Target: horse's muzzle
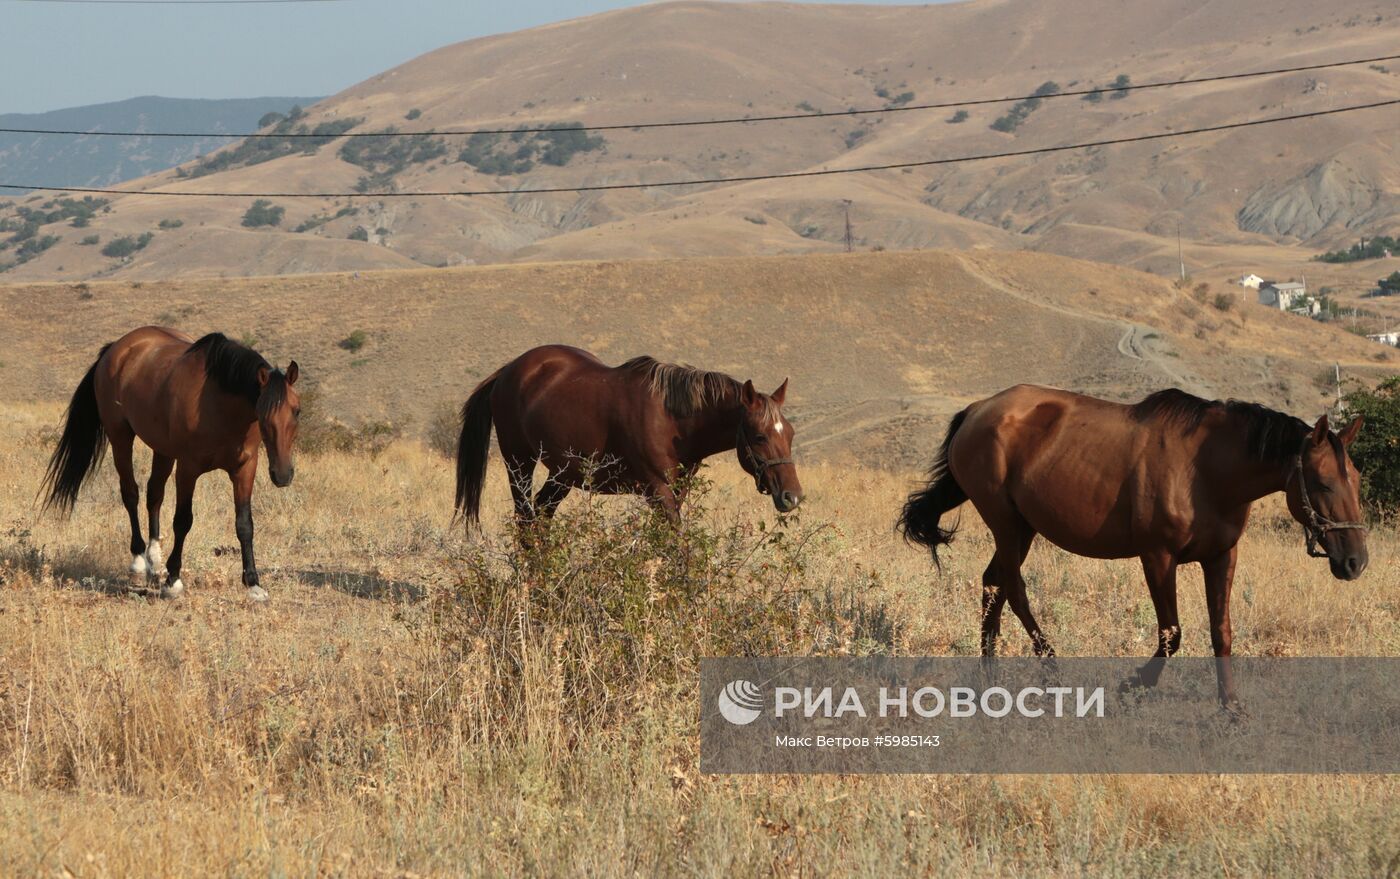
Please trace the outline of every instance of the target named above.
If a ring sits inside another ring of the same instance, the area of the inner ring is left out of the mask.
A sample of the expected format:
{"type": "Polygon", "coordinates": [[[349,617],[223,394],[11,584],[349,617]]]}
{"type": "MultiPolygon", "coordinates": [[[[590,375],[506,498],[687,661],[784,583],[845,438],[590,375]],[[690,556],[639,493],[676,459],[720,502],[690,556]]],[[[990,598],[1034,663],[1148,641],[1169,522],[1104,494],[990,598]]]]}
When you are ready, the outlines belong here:
{"type": "Polygon", "coordinates": [[[274,469],[270,473],[271,480],[276,487],[283,488],[288,486],[292,483],[295,472],[295,468],[289,465],[284,472],[280,472],[274,469]]]}
{"type": "Polygon", "coordinates": [[[1351,581],[1358,579],[1367,567],[1368,559],[1365,554],[1349,555],[1339,558],[1329,557],[1329,563],[1332,575],[1338,580],[1351,581]]]}
{"type": "Polygon", "coordinates": [[[802,496],[789,491],[783,491],[773,495],[774,504],[777,510],[784,513],[790,512],[798,507],[802,501],[802,496]]]}

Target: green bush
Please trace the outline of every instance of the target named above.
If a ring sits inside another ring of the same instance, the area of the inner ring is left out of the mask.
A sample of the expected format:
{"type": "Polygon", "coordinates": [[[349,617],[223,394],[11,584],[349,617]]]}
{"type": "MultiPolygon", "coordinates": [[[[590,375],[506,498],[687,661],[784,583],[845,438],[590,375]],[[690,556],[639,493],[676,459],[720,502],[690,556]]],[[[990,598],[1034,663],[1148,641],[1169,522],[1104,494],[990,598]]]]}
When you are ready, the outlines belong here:
{"type": "Polygon", "coordinates": [[[589,136],[576,121],[546,125],[547,130],[538,132],[517,131],[508,136],[495,134],[477,134],[470,136],[457,158],[482,173],[497,176],[526,173],[538,163],[560,166],[568,164],[576,154],[598,150],[607,145],[603,136],[589,136]]]}
{"type": "Polygon", "coordinates": [[[368,242],[369,238],[368,230],[362,226],[358,226],[347,236],[349,240],[368,242]]]}
{"type": "Polygon", "coordinates": [[[82,246],[92,246],[98,244],[100,240],[100,236],[95,234],[84,236],[78,243],[82,246]]]}
{"type": "Polygon", "coordinates": [[[1387,250],[1393,254],[1400,253],[1400,238],[1377,236],[1354,244],[1348,249],[1324,253],[1314,257],[1315,261],[1330,263],[1342,263],[1383,258],[1387,250]]]}
{"type": "Polygon", "coordinates": [[[130,256],[146,247],[154,237],[154,233],[146,232],[138,236],[122,236],[111,240],[101,249],[101,253],[105,256],[116,258],[122,258],[130,256]]]}
{"type": "Polygon", "coordinates": [[[402,137],[394,136],[397,130],[390,126],[375,136],[348,139],[338,152],[341,159],[370,171],[370,175],[361,177],[355,188],[362,193],[387,187],[392,183],[393,177],[411,165],[426,163],[447,154],[447,146],[444,141],[424,135],[402,137]]]}
{"type": "Polygon", "coordinates": [[[327,121],[310,128],[300,122],[306,115],[300,107],[294,107],[287,116],[273,122],[277,114],[266,114],[262,120],[272,124],[271,136],[245,139],[236,146],[199,160],[188,170],[182,168],[177,172],[180,177],[198,177],[231,168],[255,165],[293,154],[313,154],[363,122],[363,118],[350,118],[327,121]]]}
{"type": "Polygon", "coordinates": [[[1363,499],[1372,510],[1389,513],[1400,509],[1400,376],[1392,376],[1373,389],[1364,387],[1354,390],[1344,397],[1344,409],[1348,416],[1361,415],[1365,420],[1364,426],[1349,451],[1354,463],[1361,475],[1363,499]]]}
{"type": "Polygon", "coordinates": [[[356,329],[338,343],[339,348],[352,352],[356,352],[363,348],[368,339],[366,332],[360,329],[356,329]]]}
{"type": "Polygon", "coordinates": [[[839,582],[812,589],[800,588],[810,560],[831,543],[824,526],[804,528],[798,516],[783,517],[773,526],[707,526],[707,486],[697,479],[690,487],[685,522],[678,530],[645,504],[607,505],[586,491],[545,526],[514,528],[506,542],[472,541],[458,560],[455,586],[432,592],[424,637],[444,653],[445,668],[482,668],[472,681],[451,684],[456,690],[442,699],[457,716],[481,720],[467,725],[486,744],[528,740],[535,730],[562,727],[579,736],[625,723],[639,710],[693,690],[701,656],[868,655],[897,653],[904,643],[903,625],[885,606],[878,579],[855,568],[839,582]],[[547,726],[530,721],[543,715],[558,721],[547,726]]]}
{"type": "Polygon", "coordinates": [[[951,124],[958,124],[966,121],[969,117],[968,111],[964,110],[958,110],[950,117],[946,121],[951,124]]]}
{"type": "Polygon", "coordinates": [[[280,225],[286,210],[265,199],[257,199],[243,215],[242,226],[252,228],[280,225]]]}
{"type": "Polygon", "coordinates": [[[184,225],[183,220],[174,218],[167,218],[159,221],[158,228],[162,230],[168,230],[180,228],[184,225]]]}
{"type": "Polygon", "coordinates": [[[993,130],[1009,133],[1015,130],[1039,107],[1042,98],[1057,94],[1061,90],[1059,84],[1053,81],[1047,81],[1036,89],[1032,97],[1015,104],[1008,113],[997,119],[990,125],[993,130]]]}
{"type": "Polygon", "coordinates": [[[420,109],[414,108],[408,111],[405,115],[405,119],[409,121],[415,120],[421,117],[422,113],[420,109]]]}

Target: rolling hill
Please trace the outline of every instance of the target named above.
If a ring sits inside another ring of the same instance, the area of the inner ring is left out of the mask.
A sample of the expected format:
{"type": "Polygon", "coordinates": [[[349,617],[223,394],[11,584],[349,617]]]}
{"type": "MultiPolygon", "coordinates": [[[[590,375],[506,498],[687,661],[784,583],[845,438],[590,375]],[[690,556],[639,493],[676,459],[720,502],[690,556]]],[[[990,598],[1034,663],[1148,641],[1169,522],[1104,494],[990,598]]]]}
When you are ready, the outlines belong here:
{"type": "Polygon", "coordinates": [[[523,350],[549,341],[581,345],[613,364],[642,353],[731,372],[770,389],[791,376],[789,399],[804,458],[856,458],[872,466],[903,467],[925,463],[952,411],[1018,381],[1051,384],[1118,399],[1133,399],[1168,385],[1213,397],[1238,396],[1314,417],[1330,403],[1332,364],[1340,363],[1348,379],[1393,372],[1396,354],[1338,328],[1279,313],[1222,291],[1189,291],[1142,272],[1045,254],[923,252],[550,263],[268,278],[0,286],[0,400],[48,401],[66,398],[102,344],[143,323],[174,325],[196,335],[215,330],[252,341],[280,365],[297,358],[316,393],[311,409],[351,424],[386,422],[420,436],[451,416],[477,381],[523,350]],[[338,344],[358,329],[368,340],[356,351],[338,344]]]}
{"type": "Polygon", "coordinates": [[[445,47],[342,91],[267,133],[323,133],[320,138],[246,143],[130,184],[134,190],[209,192],[364,192],[354,198],[273,200],[285,213],[275,227],[242,224],[253,198],[120,197],[81,235],[53,225],[49,247],[8,270],[15,280],[234,275],[521,261],[828,252],[842,249],[846,199],[860,249],[1031,248],[1175,274],[1179,229],[1192,267],[1235,270],[1241,255],[1267,248],[1295,273],[1309,255],[1367,234],[1400,232],[1400,169],[1394,149],[1400,114],[1390,108],[1259,128],[1029,157],[831,177],[589,193],[383,198],[376,193],[636,183],[894,163],[1128,137],[1400,98],[1400,64],[1375,64],[1181,87],[968,108],[966,118],[949,110],[690,128],[346,140],[339,134],[709,118],[892,106],[1159,81],[1387,55],[1400,45],[1400,11],[1382,0],[1170,0],[973,0],[963,3],[905,7],[689,2],[648,5],[445,47]],[[155,234],[141,251],[112,258],[82,240],[155,234]]]}
{"type": "MultiPolygon", "coordinates": [[[[37,135],[0,133],[0,182],[20,181],[40,186],[109,186],[164,171],[235,142],[233,137],[216,137],[187,139],[87,137],[61,138],[37,135]]],[[[30,114],[0,114],[0,128],[58,129],[88,131],[178,131],[241,132],[251,130],[268,113],[286,113],[294,107],[317,103],[317,97],[266,97],[242,99],[182,99],[147,96],[127,100],[30,114]]]]}

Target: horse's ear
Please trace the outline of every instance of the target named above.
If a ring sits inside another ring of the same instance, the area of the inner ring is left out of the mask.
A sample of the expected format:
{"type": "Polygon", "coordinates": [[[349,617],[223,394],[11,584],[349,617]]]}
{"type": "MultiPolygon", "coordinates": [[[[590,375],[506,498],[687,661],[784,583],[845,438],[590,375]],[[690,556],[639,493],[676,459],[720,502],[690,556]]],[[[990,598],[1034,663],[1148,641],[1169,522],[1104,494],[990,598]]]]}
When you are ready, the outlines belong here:
{"type": "Polygon", "coordinates": [[[1325,413],[1319,417],[1314,426],[1311,437],[1312,442],[1316,445],[1320,445],[1326,441],[1329,433],[1329,422],[1325,413]]]}
{"type": "Polygon", "coordinates": [[[741,390],[741,401],[744,406],[748,408],[753,408],[757,405],[758,399],[758,393],[753,384],[752,380],[746,380],[741,390]]]}
{"type": "Polygon", "coordinates": [[[1363,417],[1358,415],[1339,433],[1339,438],[1345,447],[1349,447],[1354,441],[1364,422],[1363,417]]]}
{"type": "Polygon", "coordinates": [[[257,377],[258,384],[260,388],[265,388],[270,380],[270,368],[266,366],[262,366],[258,368],[257,377]]]}
{"type": "Polygon", "coordinates": [[[780,407],[784,404],[785,400],[786,389],[788,384],[788,378],[785,378],[783,383],[770,395],[774,402],[780,407]]]}
{"type": "Polygon", "coordinates": [[[290,362],[290,363],[286,371],[286,381],[288,385],[295,385],[296,382],[299,376],[299,367],[296,361],[294,360],[290,362]]]}

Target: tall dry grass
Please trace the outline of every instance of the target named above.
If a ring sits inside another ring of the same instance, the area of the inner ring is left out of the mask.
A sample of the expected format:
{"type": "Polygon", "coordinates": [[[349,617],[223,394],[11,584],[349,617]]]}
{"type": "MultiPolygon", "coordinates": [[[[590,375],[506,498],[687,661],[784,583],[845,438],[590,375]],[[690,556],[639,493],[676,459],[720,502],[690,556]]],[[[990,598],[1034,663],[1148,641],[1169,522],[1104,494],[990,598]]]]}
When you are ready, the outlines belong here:
{"type": "MultiPolygon", "coordinates": [[[[780,522],[729,462],[710,469],[717,481],[687,537],[671,539],[632,501],[571,499],[556,530],[523,558],[500,521],[510,506],[495,464],[485,507],[498,519],[470,541],[449,524],[448,466],[417,444],[393,443],[375,456],[335,451],[302,462],[294,488],[278,492],[263,480],[254,501],[268,606],[243,601],[227,483],[212,475],[200,486],[183,599],[165,603],[128,590],[125,525],[110,472],[88,487],[71,521],[39,518],[32,503],[57,407],[0,408],[0,848],[0,875],[472,875],[476,874],[787,875],[1383,875],[1400,863],[1399,785],[1387,777],[707,777],[698,775],[694,662],[705,651],[973,653],[977,644],[977,583],[991,544],[970,510],[942,574],[895,539],[890,524],[908,479],[881,471],[825,466],[803,471],[809,498],[798,521],[780,522]]],[[[1400,654],[1395,535],[1372,535],[1372,569],[1359,583],[1339,583],[1311,559],[1277,505],[1265,505],[1243,542],[1233,615],[1241,654],[1400,654]]],[[[1079,560],[1040,545],[1026,567],[1041,621],[1063,654],[1150,654],[1156,625],[1135,563],[1079,560]]],[[[1200,575],[1189,572],[1181,585],[1186,652],[1208,651],[1200,575]]],[[[1027,653],[1024,635],[1008,620],[1006,652],[1027,653]]]]}

